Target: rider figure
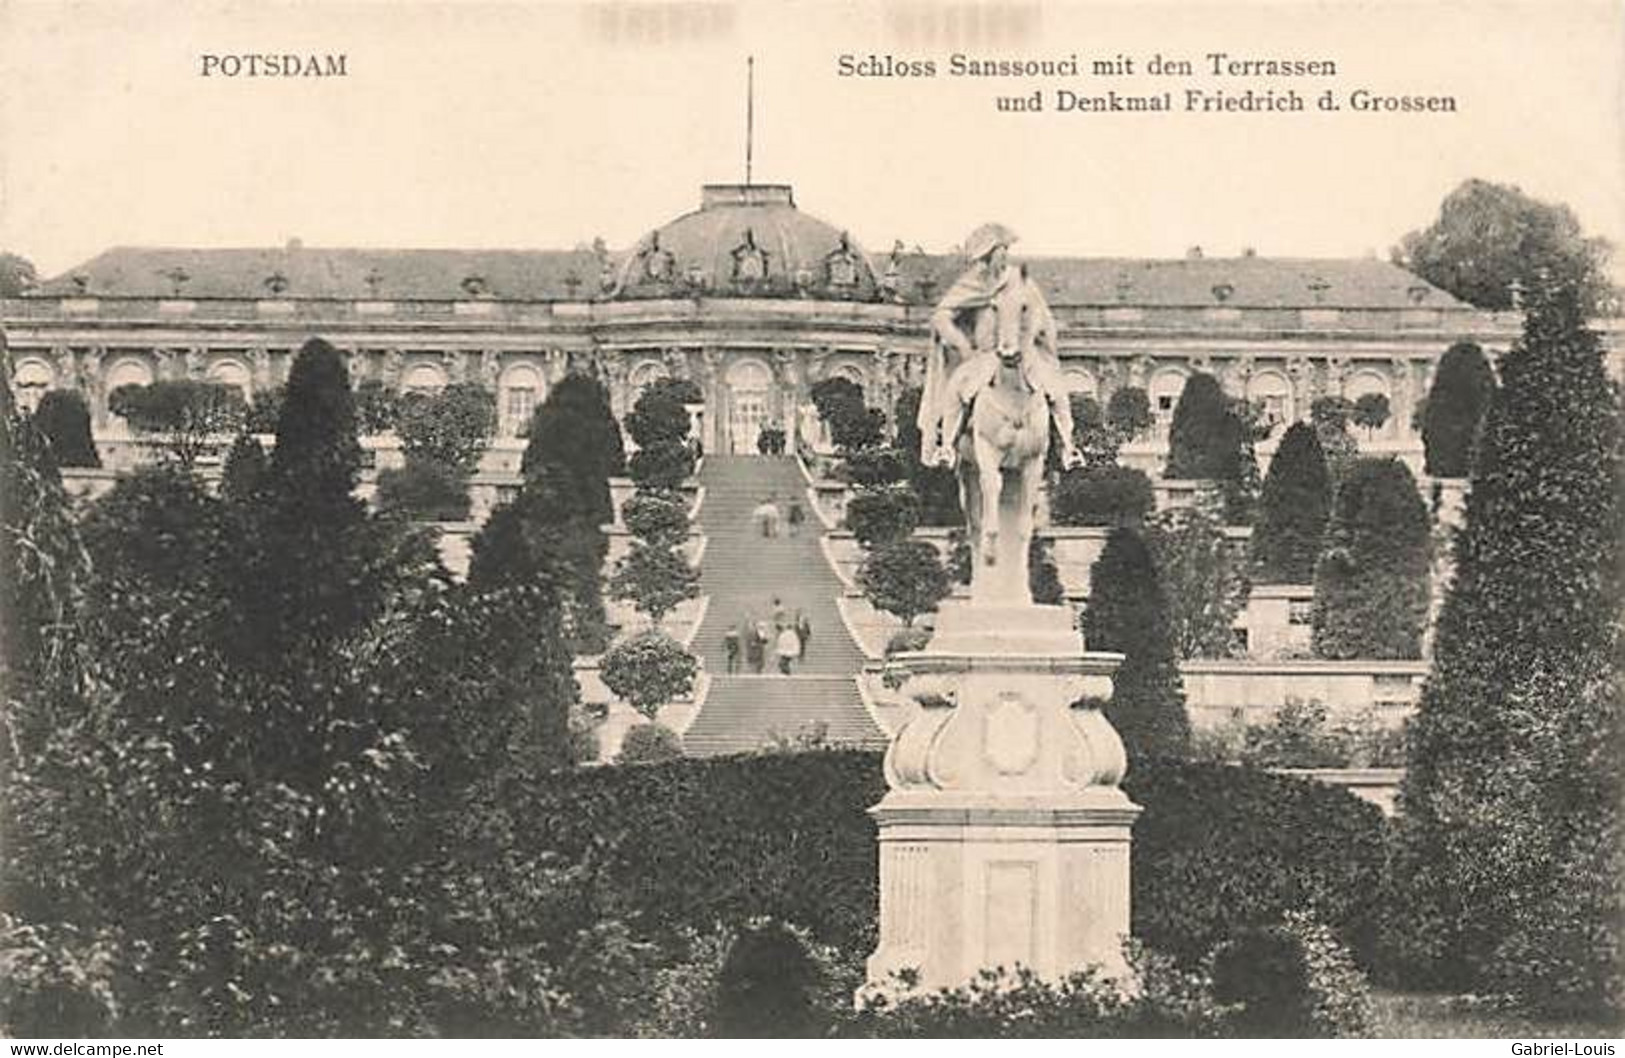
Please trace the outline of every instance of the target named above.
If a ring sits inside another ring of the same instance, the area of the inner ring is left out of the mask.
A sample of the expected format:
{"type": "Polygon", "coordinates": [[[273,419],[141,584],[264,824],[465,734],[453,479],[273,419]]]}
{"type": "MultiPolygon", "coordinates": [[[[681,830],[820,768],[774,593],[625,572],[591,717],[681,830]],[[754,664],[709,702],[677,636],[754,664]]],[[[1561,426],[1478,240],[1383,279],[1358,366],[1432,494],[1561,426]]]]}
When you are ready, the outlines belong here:
{"type": "Polygon", "coordinates": [[[1012,283],[1024,286],[1023,301],[1038,355],[1022,357],[1022,374],[1028,384],[1043,394],[1062,438],[1064,466],[1075,467],[1084,461],[1074,442],[1069,394],[1060,376],[1055,324],[1039,289],[1022,270],[1010,265],[1007,252],[1017,235],[1000,224],[984,224],[971,233],[965,249],[974,263],[946,293],[930,320],[934,338],[920,410],[921,460],[928,465],[951,465],[965,409],[978,391],[992,381],[1000,364],[994,302],[1012,283]]]}

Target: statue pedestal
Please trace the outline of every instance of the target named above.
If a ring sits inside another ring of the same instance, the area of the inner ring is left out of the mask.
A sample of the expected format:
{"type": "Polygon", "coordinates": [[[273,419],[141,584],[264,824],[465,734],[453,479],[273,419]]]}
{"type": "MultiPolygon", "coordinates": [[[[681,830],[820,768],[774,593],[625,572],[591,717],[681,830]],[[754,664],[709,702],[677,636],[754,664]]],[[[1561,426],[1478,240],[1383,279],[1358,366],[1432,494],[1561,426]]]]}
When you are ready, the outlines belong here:
{"type": "Polygon", "coordinates": [[[1132,824],[1140,811],[1117,786],[1127,768],[1122,743],[1097,707],[1071,705],[1081,698],[1107,699],[1121,654],[1085,653],[1068,607],[987,606],[947,603],[928,649],[896,657],[909,676],[905,691],[915,704],[885,756],[889,793],[871,811],[880,831],[880,942],[867,967],[870,983],[887,988],[892,972],[913,967],[924,988],[958,987],[987,967],[1023,965],[1050,980],[1095,963],[1114,977],[1125,973],[1120,944],[1129,931],[1129,856],[1132,824]]]}

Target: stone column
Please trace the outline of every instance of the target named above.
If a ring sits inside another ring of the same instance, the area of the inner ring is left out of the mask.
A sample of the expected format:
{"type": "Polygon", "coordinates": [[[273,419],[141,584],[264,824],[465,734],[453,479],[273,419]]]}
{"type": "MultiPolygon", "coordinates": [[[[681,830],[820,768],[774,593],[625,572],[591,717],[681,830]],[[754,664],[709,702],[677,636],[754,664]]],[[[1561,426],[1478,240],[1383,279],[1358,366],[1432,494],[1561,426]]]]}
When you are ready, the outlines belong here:
{"type": "Polygon", "coordinates": [[[913,712],[899,729],[885,758],[888,795],[870,811],[880,831],[880,939],[868,965],[869,982],[886,989],[895,970],[915,969],[922,988],[958,987],[986,968],[1020,964],[1053,981],[1093,963],[1115,978],[1127,975],[1120,945],[1130,931],[1130,829],[1140,810],[1117,787],[1127,768],[1122,743],[1100,709],[1071,703],[1108,698],[1120,654],[1085,653],[1068,607],[948,602],[941,608],[935,634],[925,651],[899,655],[913,712]]]}

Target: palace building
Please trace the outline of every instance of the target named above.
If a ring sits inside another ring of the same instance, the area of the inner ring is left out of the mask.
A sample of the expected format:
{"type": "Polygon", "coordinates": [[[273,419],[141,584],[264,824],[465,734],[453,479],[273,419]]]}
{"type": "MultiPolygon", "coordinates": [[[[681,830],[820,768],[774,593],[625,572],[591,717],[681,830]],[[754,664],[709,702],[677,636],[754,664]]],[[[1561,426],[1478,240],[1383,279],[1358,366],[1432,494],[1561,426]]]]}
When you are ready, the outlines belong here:
{"type": "MultiPolygon", "coordinates": [[[[347,353],[354,384],[375,380],[395,390],[432,390],[453,381],[479,381],[497,394],[501,434],[484,466],[492,474],[513,473],[530,413],[567,371],[590,371],[608,382],[617,415],[628,411],[641,387],[661,376],[690,377],[705,394],[696,429],[707,452],[753,452],[761,429],[780,425],[792,443],[819,448],[825,439],[807,394],[818,379],[842,375],[863,386],[873,404],[886,409],[923,374],[931,309],[966,261],[913,248],[865,249],[842,228],[800,210],[788,185],[706,185],[698,209],[656,227],[629,250],[383,250],[311,248],[294,241],[279,249],[113,248],[0,307],[14,362],[13,385],[26,405],[50,387],[80,389],[92,410],[94,432],[111,466],[139,458],[139,443],[107,408],[107,395],[121,385],[184,377],[219,381],[252,394],[281,383],[301,343],[319,335],[347,353]]],[[[1385,260],[1204,256],[1197,248],[1176,260],[1022,256],[1057,317],[1064,371],[1075,390],[1105,399],[1118,387],[1141,386],[1149,395],[1158,426],[1124,455],[1153,469],[1180,390],[1190,372],[1205,371],[1282,423],[1304,418],[1318,396],[1385,394],[1393,413],[1361,446],[1418,461],[1422,447],[1411,417],[1445,348],[1466,338],[1498,352],[1518,333],[1516,319],[1482,313],[1385,260]]],[[[1280,432],[1259,447],[1266,459],[1280,432]]]]}

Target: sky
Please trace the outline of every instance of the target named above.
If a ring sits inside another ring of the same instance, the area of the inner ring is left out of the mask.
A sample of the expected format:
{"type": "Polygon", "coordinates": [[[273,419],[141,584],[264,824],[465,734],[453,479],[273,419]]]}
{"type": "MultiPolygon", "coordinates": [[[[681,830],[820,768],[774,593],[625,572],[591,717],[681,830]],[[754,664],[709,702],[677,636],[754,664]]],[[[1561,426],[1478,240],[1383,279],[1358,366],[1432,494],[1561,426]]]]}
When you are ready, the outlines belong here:
{"type": "Polygon", "coordinates": [[[297,237],[308,246],[566,248],[600,237],[620,248],[699,203],[700,184],[743,179],[747,56],[755,56],[753,179],[793,184],[799,207],[845,229],[873,253],[897,241],[945,252],[981,221],[1000,220],[1022,235],[1019,253],[1176,258],[1198,244],[1210,254],[1343,257],[1386,252],[1406,232],[1429,224],[1445,194],[1469,176],[1517,185],[1536,197],[1571,205],[1587,230],[1625,247],[1625,0],[1461,1],[1050,3],[1045,0],[895,0],[891,2],[353,3],[0,2],[0,249],[21,253],[53,276],[111,246],[275,246],[297,237]],[[1103,114],[1055,112],[1056,92],[1147,94],[1296,88],[1311,104],[1304,114],[1103,114]],[[202,56],[249,53],[344,53],[346,78],[201,77],[202,56]],[[1323,90],[1454,96],[1455,114],[1317,112],[1312,101],[1323,90]],[[1024,80],[948,77],[953,53],[982,58],[1080,58],[1082,74],[1024,80]],[[1238,58],[1332,59],[1337,78],[1210,77],[1204,56],[1220,50],[1238,58]],[[1197,77],[1094,77],[1089,61],[1118,55],[1191,59],[1197,77]],[[935,61],[937,78],[839,77],[841,55],[935,61]],[[994,98],[1040,90],[1047,105],[1042,113],[999,113],[994,98]]]}

